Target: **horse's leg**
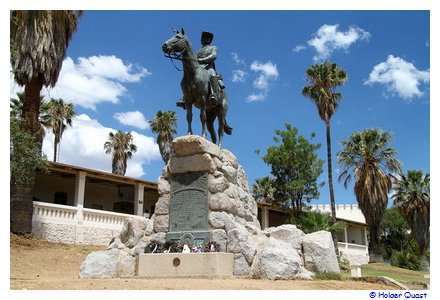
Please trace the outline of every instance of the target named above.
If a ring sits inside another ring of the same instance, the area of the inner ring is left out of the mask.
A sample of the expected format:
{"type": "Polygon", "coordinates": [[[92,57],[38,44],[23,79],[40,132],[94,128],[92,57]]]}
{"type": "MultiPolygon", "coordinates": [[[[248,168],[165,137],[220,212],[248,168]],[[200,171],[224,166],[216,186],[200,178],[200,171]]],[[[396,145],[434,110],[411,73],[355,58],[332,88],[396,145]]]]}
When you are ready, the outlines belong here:
{"type": "Polygon", "coordinates": [[[219,143],[219,147],[223,146],[222,145],[222,140],[223,138],[225,125],[227,112],[228,108],[227,99],[226,93],[222,92],[221,106],[218,113],[218,125],[219,143]]]}
{"type": "Polygon", "coordinates": [[[211,111],[208,111],[207,114],[207,128],[210,134],[212,143],[216,144],[217,139],[215,130],[214,129],[214,123],[216,116],[215,112],[211,111]]]}
{"type": "Polygon", "coordinates": [[[188,131],[187,133],[188,135],[192,135],[193,134],[192,129],[192,103],[186,102],[185,102],[186,110],[186,115],[188,126],[188,131]]]}
{"type": "Polygon", "coordinates": [[[206,113],[206,99],[204,99],[201,101],[200,112],[200,118],[202,126],[202,137],[206,139],[206,118],[207,120],[206,113]]]}
{"type": "Polygon", "coordinates": [[[222,109],[218,115],[218,129],[219,141],[218,145],[221,149],[222,145],[222,141],[224,132],[224,127],[225,117],[224,112],[222,109]]]}

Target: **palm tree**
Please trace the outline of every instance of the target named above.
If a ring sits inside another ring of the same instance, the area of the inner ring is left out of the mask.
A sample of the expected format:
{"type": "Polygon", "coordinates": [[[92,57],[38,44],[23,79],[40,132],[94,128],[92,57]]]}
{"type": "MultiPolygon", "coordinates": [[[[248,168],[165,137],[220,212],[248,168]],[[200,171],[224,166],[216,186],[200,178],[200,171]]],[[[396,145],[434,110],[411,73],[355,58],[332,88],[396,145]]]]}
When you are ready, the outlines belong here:
{"type": "Polygon", "coordinates": [[[343,149],[337,153],[340,165],[343,170],[338,179],[343,182],[346,189],[353,175],[355,178],[354,193],[360,208],[366,220],[370,236],[369,248],[370,256],[370,262],[383,261],[382,250],[380,244],[380,232],[382,220],[388,201],[388,195],[392,186],[392,172],[399,172],[401,164],[399,160],[395,157],[397,153],[394,149],[388,146],[391,141],[391,134],[388,132],[383,132],[379,129],[367,129],[360,132],[356,132],[351,135],[348,140],[341,142],[343,149]]]}
{"type": "MultiPolygon", "coordinates": [[[[45,128],[48,128],[49,124],[48,115],[48,102],[44,100],[44,96],[40,96],[40,109],[38,123],[39,121],[39,129],[37,135],[36,135],[39,145],[41,145],[45,135],[45,128]]],[[[25,99],[25,92],[17,92],[17,98],[10,98],[10,117],[22,121],[22,116],[23,106],[25,99]]]]}
{"type": "Polygon", "coordinates": [[[132,143],[133,139],[132,134],[128,132],[126,133],[122,131],[118,130],[116,133],[110,132],[108,141],[104,143],[104,147],[106,154],[112,154],[112,174],[125,175],[127,166],[127,160],[131,158],[133,153],[137,151],[137,146],[132,143]]]}
{"type": "Polygon", "coordinates": [[[274,180],[267,176],[260,178],[256,179],[255,183],[252,188],[252,192],[253,196],[258,202],[271,204],[273,200],[275,189],[273,185],[274,180]]]}
{"type": "MultiPolygon", "coordinates": [[[[52,86],[56,84],[69,41],[76,30],[81,11],[67,11],[63,10],[51,11],[37,11],[15,10],[10,12],[10,61],[15,80],[20,86],[24,86],[25,96],[22,113],[23,119],[20,127],[32,136],[38,136],[40,129],[39,119],[40,107],[40,92],[43,86],[52,86]]],[[[11,222],[10,231],[16,233],[32,233],[32,226],[33,203],[32,198],[34,179],[24,184],[20,184],[11,176],[10,184],[11,192],[11,222]]],[[[32,165],[28,167],[27,176],[35,178],[35,170],[32,165]]],[[[41,142],[39,148],[41,149],[41,142]]]]}
{"type": "Polygon", "coordinates": [[[173,152],[172,147],[173,134],[176,134],[177,118],[175,111],[167,111],[163,112],[158,110],[153,121],[149,121],[151,131],[157,134],[157,141],[162,158],[165,164],[167,164],[173,152]]]}
{"type": "MultiPolygon", "coordinates": [[[[333,91],[335,88],[344,84],[347,80],[347,75],[345,71],[336,64],[325,61],[323,64],[314,64],[306,70],[307,80],[311,85],[303,87],[302,93],[304,96],[309,98],[316,104],[320,118],[325,122],[326,128],[327,152],[328,179],[330,196],[331,212],[331,218],[332,224],[336,224],[336,210],[333,184],[332,171],[331,135],[330,120],[342,98],[341,94],[333,91]]],[[[338,238],[336,233],[332,231],[332,235],[336,253],[338,254],[338,238]]]]}
{"type": "Polygon", "coordinates": [[[299,218],[297,222],[298,227],[306,234],[311,233],[318,231],[324,230],[337,233],[341,231],[346,227],[346,223],[341,221],[332,224],[331,217],[327,214],[321,212],[313,211],[305,211],[299,218]]]}
{"type": "Polygon", "coordinates": [[[63,134],[65,129],[66,129],[67,125],[72,126],[72,119],[75,114],[74,108],[72,103],[67,103],[62,99],[51,99],[48,103],[48,127],[51,128],[54,135],[54,154],[53,161],[56,162],[57,160],[57,153],[59,149],[59,145],[63,134]]]}
{"type": "Polygon", "coordinates": [[[425,174],[420,170],[408,170],[406,174],[400,174],[400,178],[393,183],[393,188],[396,192],[392,197],[397,208],[400,213],[406,220],[411,230],[411,234],[418,244],[422,265],[427,263],[426,258],[426,250],[429,239],[430,215],[430,174],[425,174]]]}

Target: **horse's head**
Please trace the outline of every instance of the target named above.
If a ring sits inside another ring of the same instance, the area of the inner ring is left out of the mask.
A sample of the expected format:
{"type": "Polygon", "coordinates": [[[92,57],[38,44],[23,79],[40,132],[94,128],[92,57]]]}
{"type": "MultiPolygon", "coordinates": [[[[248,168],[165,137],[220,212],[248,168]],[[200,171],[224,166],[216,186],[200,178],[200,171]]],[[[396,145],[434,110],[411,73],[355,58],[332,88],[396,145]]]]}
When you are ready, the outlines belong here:
{"type": "Polygon", "coordinates": [[[185,50],[186,48],[187,42],[187,38],[185,34],[184,30],[182,27],[181,32],[175,30],[175,35],[163,43],[162,48],[163,52],[168,54],[173,53],[179,53],[185,50]]]}

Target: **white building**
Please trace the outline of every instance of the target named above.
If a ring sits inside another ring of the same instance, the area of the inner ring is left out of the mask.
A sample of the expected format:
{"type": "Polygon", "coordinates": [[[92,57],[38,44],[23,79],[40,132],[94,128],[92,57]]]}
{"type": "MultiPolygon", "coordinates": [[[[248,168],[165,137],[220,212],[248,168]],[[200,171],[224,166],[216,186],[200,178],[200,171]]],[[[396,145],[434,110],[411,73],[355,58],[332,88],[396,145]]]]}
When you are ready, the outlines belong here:
{"type": "Polygon", "coordinates": [[[32,231],[35,236],[49,241],[72,244],[88,244],[107,245],[113,235],[121,230],[123,222],[127,217],[144,218],[153,214],[155,205],[158,199],[157,183],[95,170],[65,164],[50,162],[48,168],[50,172],[37,174],[34,190],[34,207],[32,231]]]}

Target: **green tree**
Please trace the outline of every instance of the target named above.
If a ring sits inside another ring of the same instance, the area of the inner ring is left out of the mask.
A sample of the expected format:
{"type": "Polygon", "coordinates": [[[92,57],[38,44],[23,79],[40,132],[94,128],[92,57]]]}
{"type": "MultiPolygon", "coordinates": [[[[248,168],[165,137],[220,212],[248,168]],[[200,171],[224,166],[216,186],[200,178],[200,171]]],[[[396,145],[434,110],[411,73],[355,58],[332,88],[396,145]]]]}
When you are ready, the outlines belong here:
{"type": "MultiPolygon", "coordinates": [[[[15,81],[21,86],[24,86],[25,98],[23,103],[21,128],[31,136],[38,136],[40,129],[39,119],[41,99],[40,92],[43,86],[54,86],[58,78],[69,41],[76,30],[80,12],[63,10],[51,11],[37,11],[13,10],[10,14],[10,47],[11,51],[10,60],[15,81]]],[[[11,231],[15,233],[31,233],[33,208],[32,196],[34,179],[24,184],[20,184],[11,181],[11,231]]],[[[35,177],[34,169],[30,169],[25,173],[29,176],[35,177]]]]}
{"type": "Polygon", "coordinates": [[[149,121],[151,131],[157,134],[157,141],[162,158],[165,164],[167,164],[170,158],[173,151],[172,148],[173,134],[176,134],[177,118],[175,111],[167,111],[163,112],[158,110],[153,121],[149,121]]]}
{"type": "MultiPolygon", "coordinates": [[[[13,191],[15,187],[22,187],[19,189],[15,189],[15,193],[11,195],[11,208],[17,209],[11,217],[10,222],[11,228],[27,228],[28,224],[27,225],[28,220],[27,209],[24,209],[24,213],[20,215],[19,204],[23,205],[24,201],[15,201],[16,205],[12,207],[12,200],[26,198],[30,193],[32,196],[33,190],[33,184],[35,173],[35,169],[37,168],[43,171],[47,169],[45,156],[42,158],[37,138],[20,128],[20,119],[10,117],[10,184],[11,192],[13,191]]],[[[18,233],[26,233],[19,231],[14,231],[18,233]]]]}
{"type": "Polygon", "coordinates": [[[266,176],[261,178],[256,179],[255,183],[252,187],[252,191],[253,197],[258,201],[256,202],[267,203],[272,203],[273,201],[275,191],[274,184],[274,179],[270,177],[266,176]]]}
{"type": "Polygon", "coordinates": [[[379,129],[367,129],[360,132],[355,132],[345,141],[341,142],[342,150],[337,153],[340,165],[343,171],[339,177],[339,181],[343,180],[346,189],[353,175],[355,178],[354,193],[360,208],[366,220],[370,235],[369,249],[370,257],[370,262],[374,262],[383,261],[383,257],[380,242],[380,231],[383,215],[388,203],[388,194],[391,189],[391,184],[392,172],[399,172],[401,164],[399,160],[395,157],[397,153],[393,148],[389,147],[392,138],[390,132],[383,132],[379,129]]]}
{"type": "Polygon", "coordinates": [[[125,133],[119,130],[116,133],[110,132],[109,137],[107,142],[105,142],[104,147],[106,154],[112,154],[112,174],[125,175],[127,166],[127,161],[132,157],[133,153],[137,151],[137,146],[133,142],[133,138],[130,132],[125,133]]]}
{"type": "Polygon", "coordinates": [[[46,170],[47,168],[47,162],[46,158],[41,156],[41,154],[36,137],[32,136],[20,128],[20,120],[15,118],[10,118],[10,177],[10,184],[27,184],[33,180],[29,173],[31,169],[33,174],[35,169],[46,170]]]}
{"type": "Polygon", "coordinates": [[[407,248],[410,242],[409,229],[408,225],[404,218],[400,214],[395,206],[385,209],[383,217],[381,229],[381,244],[383,248],[384,252],[384,256],[386,259],[390,259],[393,251],[402,251],[407,248]]]}
{"type": "Polygon", "coordinates": [[[406,174],[400,174],[399,179],[394,182],[393,187],[395,193],[392,197],[397,208],[397,209],[406,220],[411,230],[411,234],[417,243],[419,252],[421,256],[422,266],[427,263],[425,255],[428,243],[429,243],[430,213],[430,174],[425,174],[420,170],[408,170],[406,174]]]}
{"type": "MultiPolygon", "coordinates": [[[[326,128],[327,158],[328,176],[331,210],[332,223],[336,223],[336,212],[332,172],[331,130],[330,123],[331,118],[335,112],[342,97],[341,93],[335,92],[335,88],[344,84],[348,79],[345,71],[336,64],[326,61],[323,63],[313,65],[306,70],[307,81],[311,84],[303,88],[302,93],[304,96],[309,98],[316,104],[320,118],[325,122],[326,128]]],[[[333,240],[336,253],[338,253],[338,239],[336,233],[332,233],[333,240]]]]}
{"type": "Polygon", "coordinates": [[[51,129],[54,135],[54,152],[53,161],[56,162],[57,160],[57,152],[59,156],[59,145],[64,131],[68,126],[72,126],[72,118],[76,115],[72,103],[67,103],[62,99],[52,99],[48,102],[47,115],[48,121],[47,127],[51,129]]]}
{"type": "Polygon", "coordinates": [[[306,204],[319,197],[319,187],[323,186],[324,182],[318,183],[318,178],[322,172],[322,166],[324,162],[318,158],[316,151],[320,148],[320,144],[314,144],[310,142],[302,136],[298,136],[298,130],[290,124],[285,124],[286,131],[276,130],[276,135],[273,139],[278,145],[269,147],[266,154],[263,158],[264,162],[271,167],[271,173],[274,178],[273,182],[274,192],[274,204],[278,205],[288,213],[291,222],[298,218],[306,204]]]}

